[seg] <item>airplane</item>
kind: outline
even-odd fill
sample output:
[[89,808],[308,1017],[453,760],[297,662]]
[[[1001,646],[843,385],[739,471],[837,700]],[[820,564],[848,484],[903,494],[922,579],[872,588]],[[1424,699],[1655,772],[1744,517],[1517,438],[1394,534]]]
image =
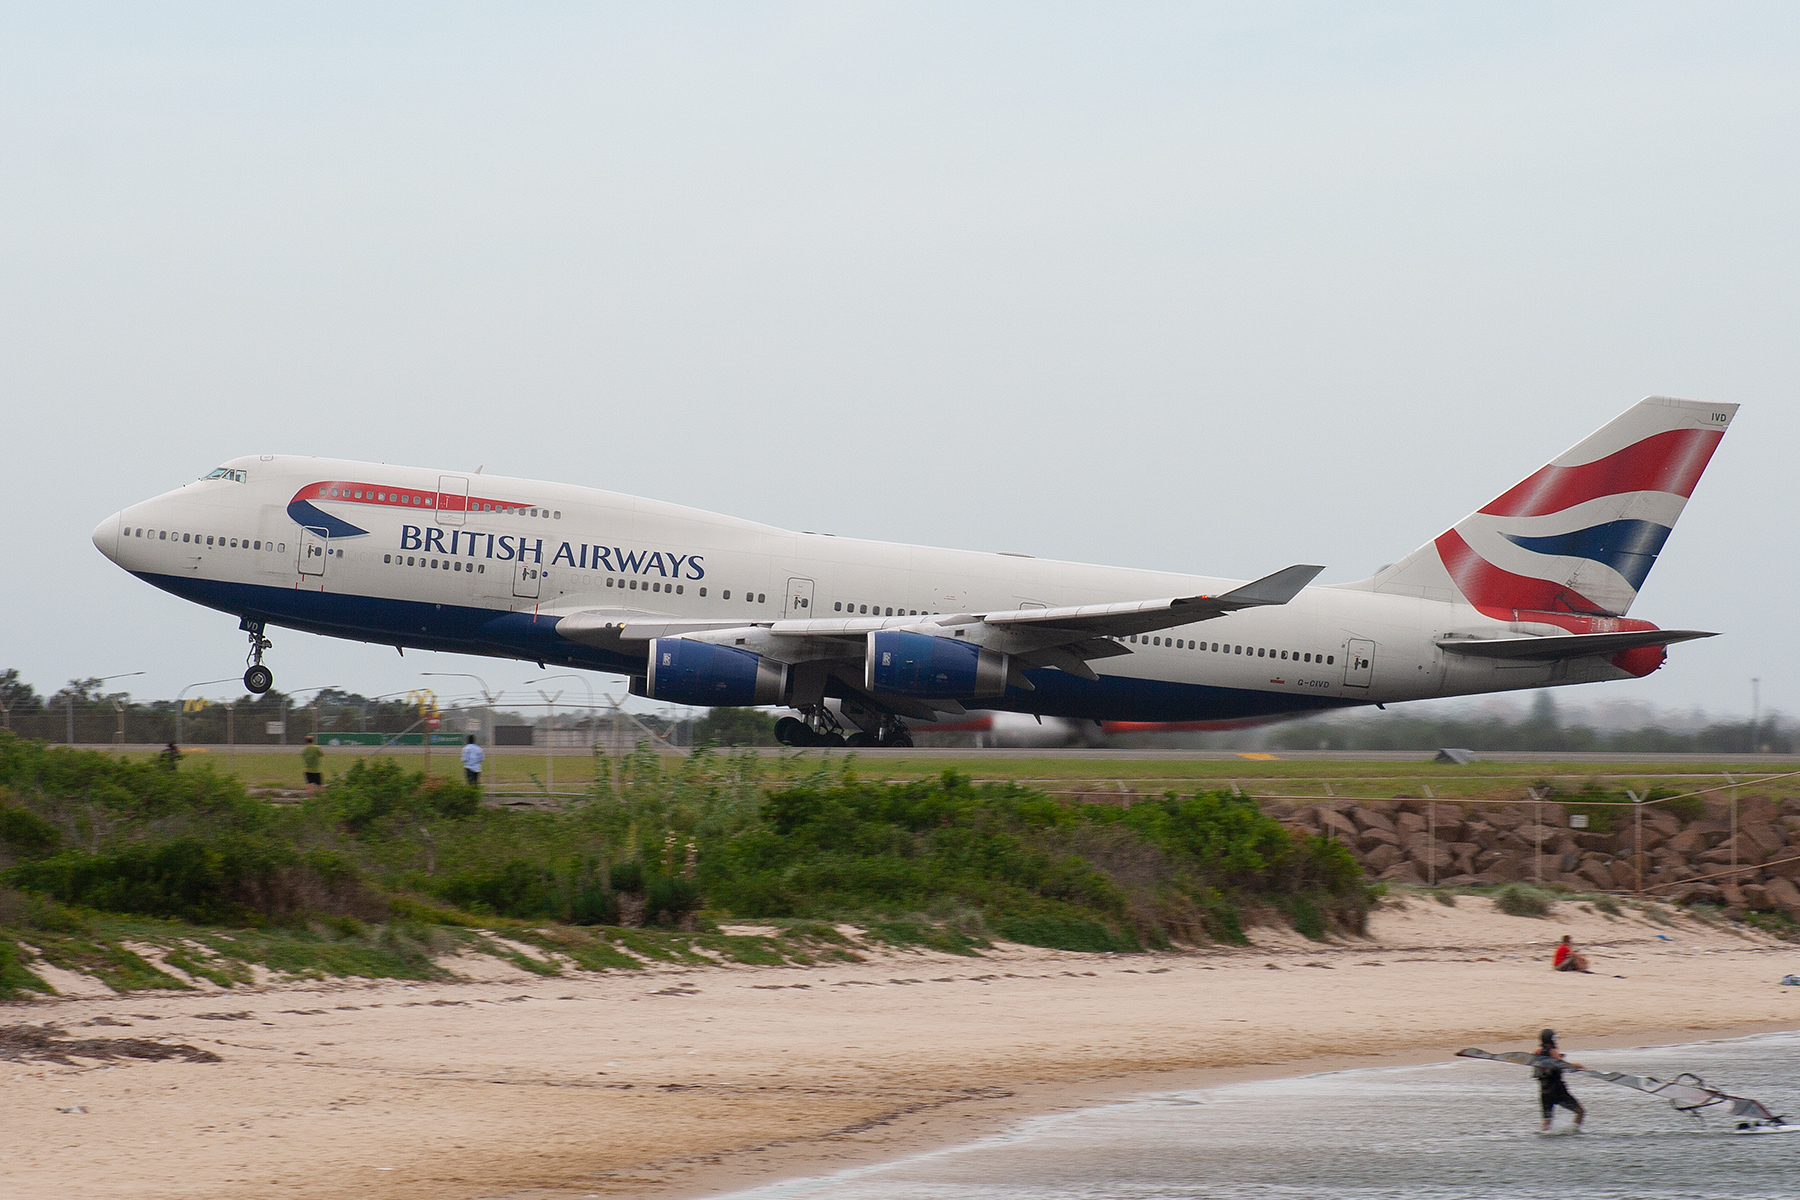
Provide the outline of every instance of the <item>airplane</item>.
[[1099,722],[1247,722],[1365,705],[1642,677],[1661,667],[1669,645],[1714,634],[1658,627],[1626,615],[1738,406],[1648,397],[1439,536],[1365,580],[1309,587],[1323,567],[1295,564],[1249,582],[795,532],[668,503],[564,484],[322,458],[269,455],[236,458],[189,484],[106,517],[92,535],[105,556],[152,586],[236,617],[249,640],[247,690],[268,691],[271,626],[394,646],[492,656],[626,675],[634,694],[691,706],[789,706],[776,731],[784,745],[910,745],[907,721],[941,722],[986,709]]

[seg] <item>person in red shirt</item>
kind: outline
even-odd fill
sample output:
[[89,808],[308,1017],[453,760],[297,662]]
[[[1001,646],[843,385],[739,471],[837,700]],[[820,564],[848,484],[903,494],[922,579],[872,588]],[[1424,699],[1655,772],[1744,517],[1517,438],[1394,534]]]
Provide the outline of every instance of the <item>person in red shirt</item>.
[[1556,948],[1552,962],[1553,969],[1559,971],[1589,972],[1589,963],[1587,957],[1574,949],[1570,935],[1565,934]]

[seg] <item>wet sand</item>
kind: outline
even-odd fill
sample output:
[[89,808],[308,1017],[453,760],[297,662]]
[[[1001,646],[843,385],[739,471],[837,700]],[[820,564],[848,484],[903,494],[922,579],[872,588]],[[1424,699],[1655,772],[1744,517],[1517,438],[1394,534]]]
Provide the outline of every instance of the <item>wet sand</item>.
[[[1466,1044],[1519,1047],[1543,1024],[1558,1026],[1568,1047],[1671,1041],[1800,1026],[1800,989],[1775,983],[1800,965],[1800,947],[1680,918],[1670,927],[1634,915],[1615,920],[1565,904],[1550,921],[1507,917],[1466,896],[1455,909],[1424,899],[1375,915],[1371,940],[1319,946],[1289,934],[1260,936],[1254,949],[1106,957],[1007,947],[975,959],[913,952],[822,968],[716,967],[538,978],[485,959],[452,964],[479,979],[431,984],[357,983],[61,999],[0,1008],[0,1025],[55,1023],[70,1037],[150,1038],[211,1051],[221,1061],[0,1062],[0,1192],[17,1197],[433,1197],[693,1196],[874,1161],[987,1134],[1028,1116],[1144,1092],[1295,1072],[1438,1060]],[[1549,945],[1565,931],[1594,951],[1595,975],[1548,971]]]

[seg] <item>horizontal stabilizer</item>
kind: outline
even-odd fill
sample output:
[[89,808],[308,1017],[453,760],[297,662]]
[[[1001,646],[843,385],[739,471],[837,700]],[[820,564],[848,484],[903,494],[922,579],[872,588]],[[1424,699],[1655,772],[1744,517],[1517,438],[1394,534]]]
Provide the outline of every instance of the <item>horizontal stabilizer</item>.
[[1465,656],[1495,659],[1558,660],[1594,656],[1609,656],[1641,647],[1661,646],[1718,635],[1710,632],[1686,630],[1647,630],[1629,632],[1498,638],[1447,638],[1438,640],[1436,644],[1447,652]]

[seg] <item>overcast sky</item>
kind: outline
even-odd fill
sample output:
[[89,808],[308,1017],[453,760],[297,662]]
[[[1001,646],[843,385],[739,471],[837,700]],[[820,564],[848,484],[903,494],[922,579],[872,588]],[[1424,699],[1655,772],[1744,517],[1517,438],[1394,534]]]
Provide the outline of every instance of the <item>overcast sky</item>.
[[[48,694],[71,677],[147,671],[118,685],[151,697],[243,670],[236,620],[158,593],[101,558],[88,539],[97,520],[245,453],[337,455],[599,485],[814,531],[1248,578],[1294,562],[1329,563],[1325,581],[1359,578],[1426,541],[1648,393],[1744,405],[1631,615],[1727,636],[1677,648],[1655,677],[1562,692],[1747,713],[1752,675],[1769,705],[1799,712],[1795,498],[1800,10],[1791,5],[1517,4],[330,5],[10,3],[0,8],[0,424],[11,518],[0,568],[0,658]],[[472,670],[505,690],[541,673],[533,665],[388,650],[276,630],[272,661],[281,687],[334,684],[371,694],[418,686],[420,670]]]

